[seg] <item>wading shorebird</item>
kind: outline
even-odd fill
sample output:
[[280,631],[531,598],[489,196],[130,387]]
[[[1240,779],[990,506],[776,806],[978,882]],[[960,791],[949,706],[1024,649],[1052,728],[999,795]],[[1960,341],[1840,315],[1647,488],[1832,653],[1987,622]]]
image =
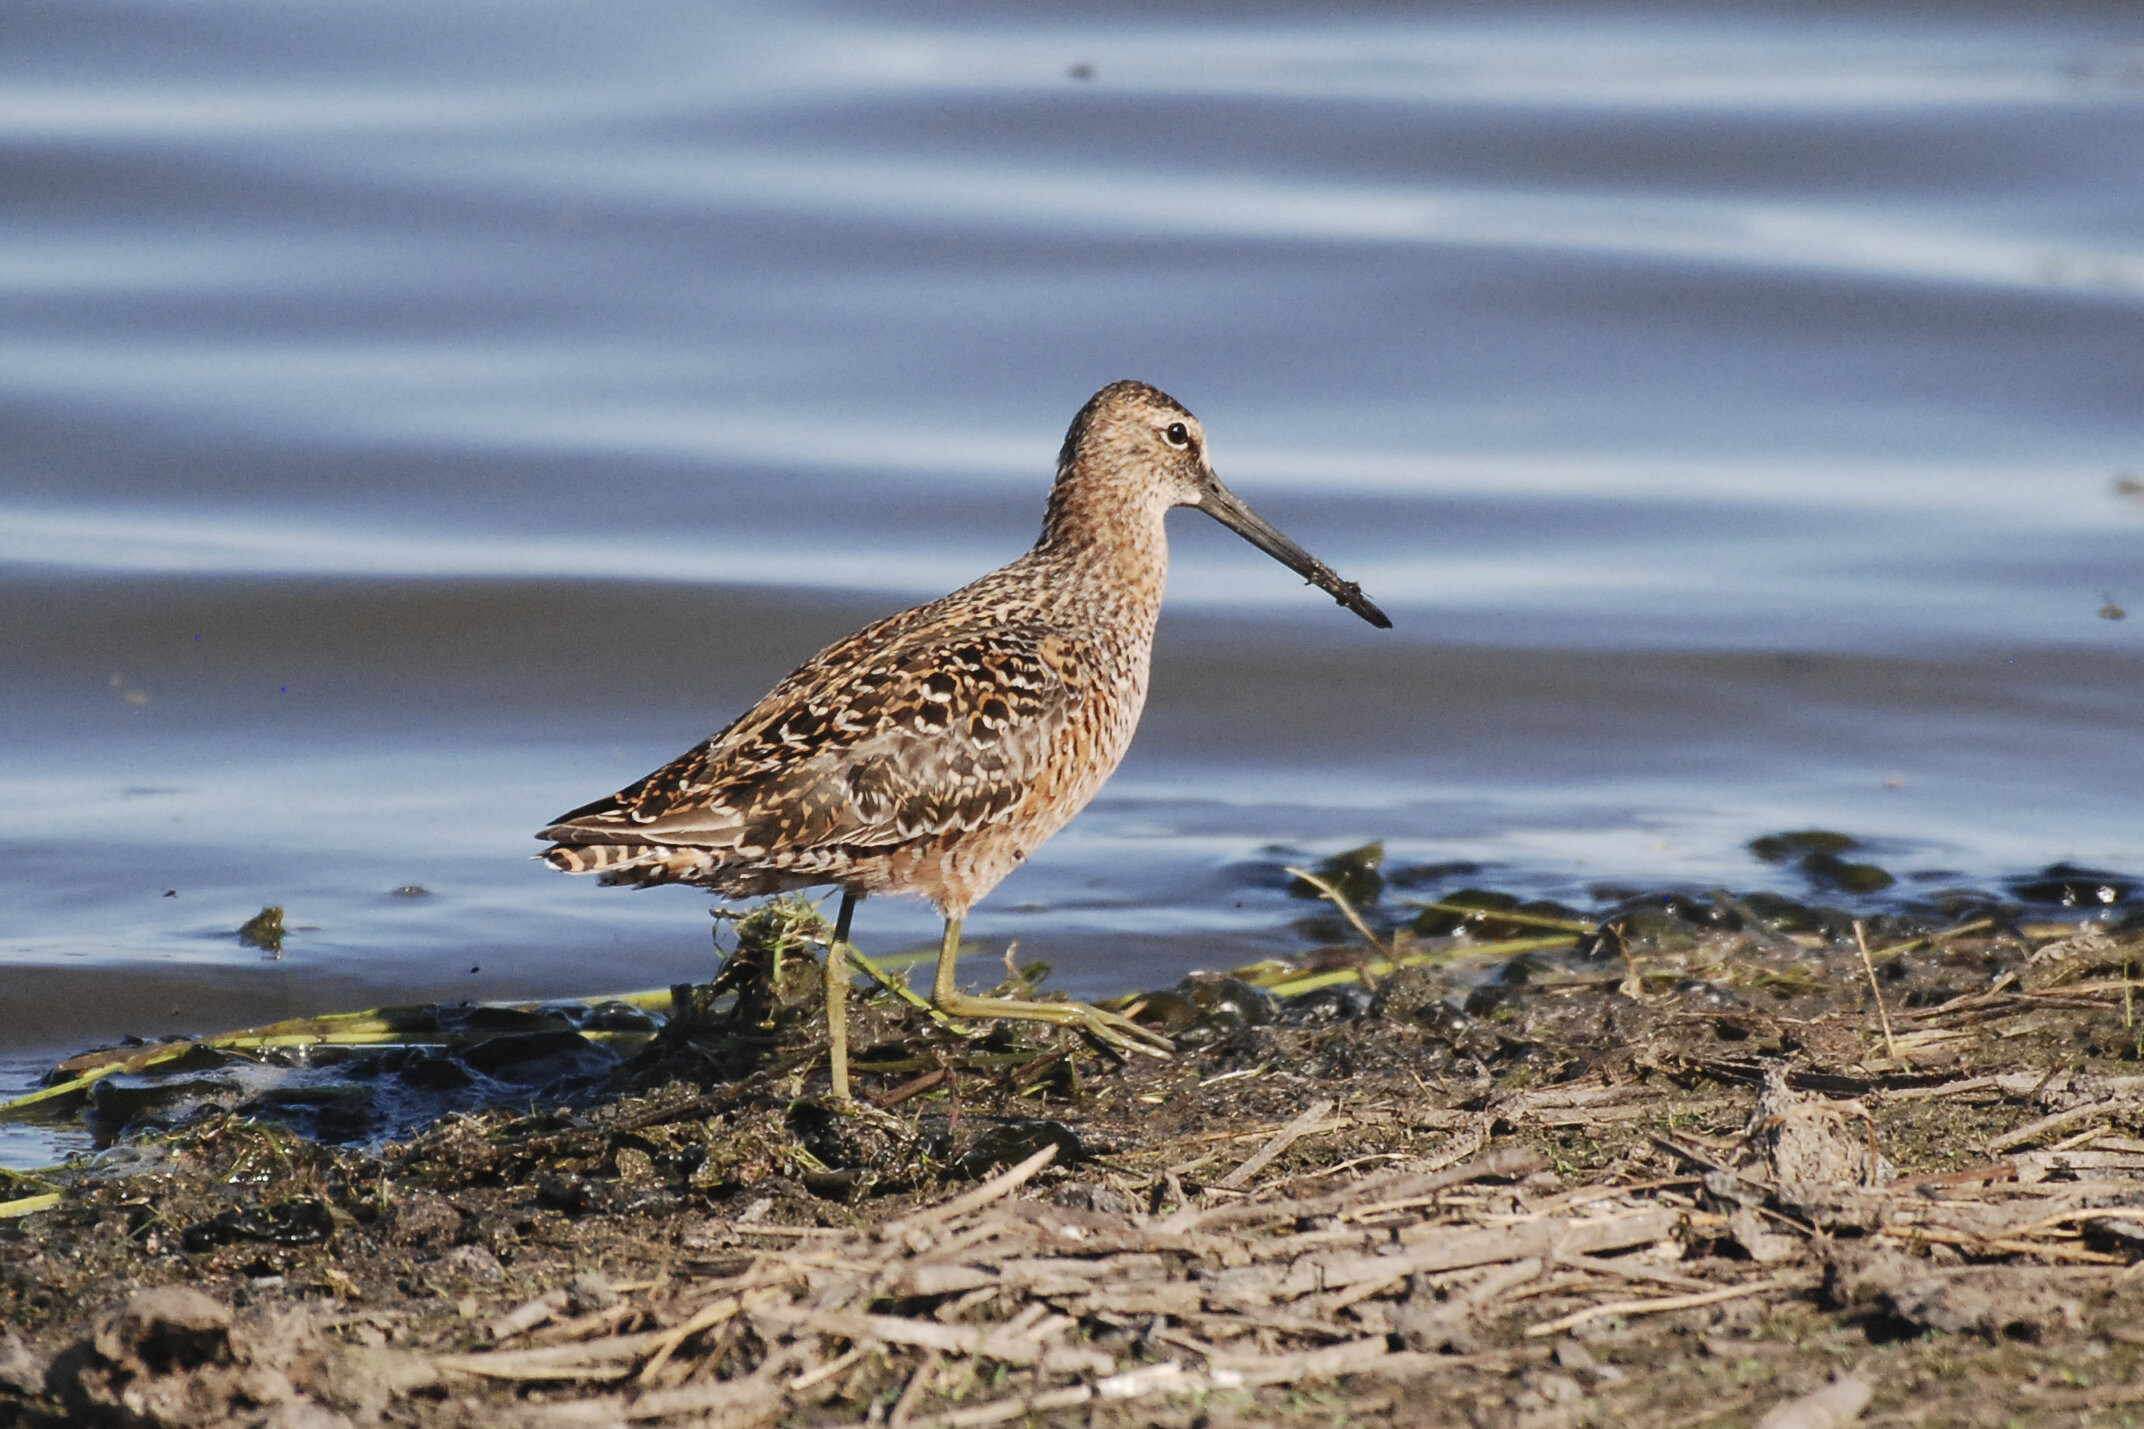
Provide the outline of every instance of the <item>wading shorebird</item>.
[[1253,512],[1214,474],[1199,421],[1174,399],[1144,383],[1123,380],[1098,391],[1073,419],[1061,451],[1039,541],[1023,556],[943,598],[879,621],[816,654],[720,733],[622,791],[567,813],[541,832],[552,867],[638,887],[680,882],[745,897],[829,884],[843,891],[826,965],[832,1094],[846,1101],[846,943],[856,900],[873,893],[920,894],[946,919],[931,1001],[950,1018],[1039,1020],[1082,1030],[1120,1051],[1168,1052],[1169,1041],[1127,1019],[1087,1004],[974,997],[955,986],[960,930],[966,913],[1092,799],[1126,754],[1142,709],[1168,562],[1164,518],[1170,508],[1195,505],[1381,629],[1391,621],[1360,592]]

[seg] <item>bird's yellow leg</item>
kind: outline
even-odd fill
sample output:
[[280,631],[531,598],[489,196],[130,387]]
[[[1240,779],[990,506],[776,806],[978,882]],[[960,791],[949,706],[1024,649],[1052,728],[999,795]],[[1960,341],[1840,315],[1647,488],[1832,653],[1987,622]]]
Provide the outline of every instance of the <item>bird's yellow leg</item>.
[[849,1082],[846,1007],[850,978],[846,949],[857,897],[844,889],[835,925],[827,950],[825,968],[825,1002],[829,1047],[829,1065],[832,1097],[840,1101],[851,1100]]
[[958,990],[955,979],[962,919],[948,918],[934,982],[932,1002],[941,1013],[955,1018],[1024,1020],[1039,1021],[1081,1030],[1120,1052],[1165,1056],[1175,1049],[1166,1038],[1119,1015],[1079,1002],[1048,1002],[968,996]]

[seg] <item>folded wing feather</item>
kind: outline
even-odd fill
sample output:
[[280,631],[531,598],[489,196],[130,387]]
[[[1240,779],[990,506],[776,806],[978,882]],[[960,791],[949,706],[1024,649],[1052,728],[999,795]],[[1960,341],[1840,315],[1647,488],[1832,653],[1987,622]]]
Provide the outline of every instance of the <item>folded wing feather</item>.
[[[1048,627],[934,628],[911,612],[896,619],[910,626],[859,669],[855,646],[872,641],[875,627],[823,651],[722,732],[626,789],[567,814],[538,835],[559,845],[547,856],[568,871],[629,872],[639,849],[652,870],[664,848],[702,851],[691,865],[713,874],[740,866],[775,868],[823,863],[810,854],[839,848],[861,856],[984,826],[1011,814],[1038,778],[1084,693],[1078,661],[1064,658],[1072,638]],[[666,877],[689,876],[671,859]]]

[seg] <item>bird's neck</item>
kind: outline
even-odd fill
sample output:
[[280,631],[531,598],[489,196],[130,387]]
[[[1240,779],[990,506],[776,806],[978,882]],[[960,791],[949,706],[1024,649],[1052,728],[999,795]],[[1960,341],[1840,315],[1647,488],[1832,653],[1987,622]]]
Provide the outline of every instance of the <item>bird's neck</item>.
[[1150,633],[1158,616],[1167,576],[1168,553],[1164,518],[1168,507],[1152,501],[1123,500],[1118,493],[1081,491],[1061,482],[1052,496],[1042,535],[1029,559],[1048,570],[1048,587],[1053,604],[1061,601],[1068,613],[1104,610]]

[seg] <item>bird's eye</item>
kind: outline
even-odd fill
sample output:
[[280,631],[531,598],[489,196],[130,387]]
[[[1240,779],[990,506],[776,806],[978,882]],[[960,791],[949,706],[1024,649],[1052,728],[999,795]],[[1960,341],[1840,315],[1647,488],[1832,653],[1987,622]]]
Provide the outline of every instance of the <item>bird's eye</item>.
[[1190,438],[1188,430],[1182,422],[1170,424],[1166,429],[1164,435],[1170,445],[1181,448],[1189,446]]

